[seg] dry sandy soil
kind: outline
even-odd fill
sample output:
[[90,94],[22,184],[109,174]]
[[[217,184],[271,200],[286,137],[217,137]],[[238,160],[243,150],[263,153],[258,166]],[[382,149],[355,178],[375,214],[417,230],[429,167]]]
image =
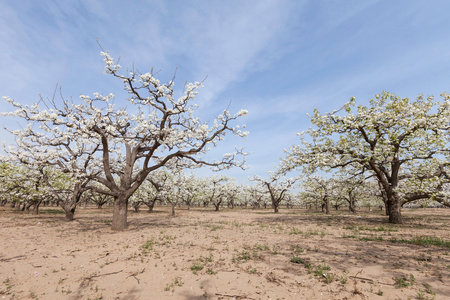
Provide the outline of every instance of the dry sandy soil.
[[[66,222],[57,208],[41,208],[41,215],[35,216],[13,211],[9,208],[0,207],[0,299],[450,299],[450,209],[432,209],[404,210],[405,225],[390,226],[381,212],[361,212],[357,214],[341,211],[326,215],[316,211],[282,209],[278,215],[268,210],[235,209],[215,212],[210,209],[179,209],[176,217],[170,217],[168,209],[157,207],[155,213],[129,213],[129,229],[122,232],[110,231],[111,209],[79,208],[74,222]],[[404,243],[432,236],[440,245],[420,245]],[[391,242],[395,238],[403,243]]]

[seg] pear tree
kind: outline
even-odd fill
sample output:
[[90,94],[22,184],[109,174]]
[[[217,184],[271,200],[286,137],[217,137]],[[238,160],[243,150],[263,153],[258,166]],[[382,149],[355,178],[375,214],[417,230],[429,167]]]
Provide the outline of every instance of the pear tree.
[[[38,150],[44,157],[35,157],[40,161],[45,159],[48,152],[54,156],[53,161],[65,161],[67,167],[77,163],[70,154],[67,144],[80,145],[69,149],[76,150],[80,147],[87,147],[83,154],[86,158],[81,161],[82,168],[71,167],[72,172],[81,180],[90,180],[86,187],[94,191],[114,198],[114,209],[112,223],[112,230],[123,230],[127,228],[127,215],[129,199],[152,172],[161,168],[171,161],[176,160],[184,167],[208,166],[216,170],[221,170],[236,166],[244,167],[245,154],[239,147],[217,159],[206,158],[205,154],[220,143],[228,133],[244,138],[248,134],[238,125],[233,125],[234,121],[248,113],[244,109],[233,115],[226,109],[210,122],[202,121],[195,114],[197,106],[194,102],[198,89],[202,87],[202,82],[186,83],[180,97],[175,98],[174,79],[162,84],[154,75],[153,71],[145,73],[134,70],[121,71],[121,67],[110,55],[107,51],[101,51],[105,65],[105,73],[116,79],[123,85],[128,98],[116,101],[113,93],[105,95],[95,92],[93,96],[81,95],[78,102],[61,97],[61,101],[51,100],[28,105],[20,104],[10,97],[3,98],[17,110],[9,114],[24,119],[28,123],[17,136],[17,140],[23,139],[39,145],[41,140],[50,140]],[[101,184],[96,186],[93,182]]]
[[300,142],[286,150],[286,155],[281,164],[284,171],[302,169],[310,172],[317,169],[332,170],[345,169],[356,170],[361,174],[367,174],[377,180],[385,198],[390,223],[402,223],[401,208],[403,204],[421,199],[429,199],[446,203],[446,193],[443,187],[448,181],[447,170],[449,159],[450,96],[443,92],[441,101],[435,100],[432,96],[425,98],[421,95],[415,100],[400,97],[387,91],[375,96],[367,106],[359,105],[355,108],[356,101],[354,97],[340,109],[324,114],[315,109],[310,121],[315,126],[300,134]]

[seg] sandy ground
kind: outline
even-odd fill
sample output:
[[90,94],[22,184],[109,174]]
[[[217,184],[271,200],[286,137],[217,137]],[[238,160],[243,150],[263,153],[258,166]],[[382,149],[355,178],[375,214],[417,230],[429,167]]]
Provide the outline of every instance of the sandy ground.
[[57,208],[42,208],[40,215],[35,216],[13,211],[6,207],[0,207],[0,299],[450,299],[450,248],[445,246],[424,246],[390,242],[392,238],[408,240],[422,236],[431,236],[446,241],[450,240],[450,209],[404,210],[405,225],[390,226],[381,212],[360,212],[354,215],[344,210],[327,215],[315,211],[282,209],[278,215],[266,210],[235,209],[216,212],[211,209],[179,209],[175,217],[169,216],[169,210],[158,206],[155,213],[129,213],[129,230],[122,232],[110,231],[111,209],[78,209],[75,222],[66,222]]

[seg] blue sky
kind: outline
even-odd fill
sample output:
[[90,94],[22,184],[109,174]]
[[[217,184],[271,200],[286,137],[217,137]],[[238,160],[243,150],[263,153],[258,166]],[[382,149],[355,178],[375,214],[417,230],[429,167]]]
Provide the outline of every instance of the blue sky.
[[[0,95],[14,98],[17,102],[30,104],[37,101],[40,93],[43,97],[51,97],[57,83],[61,85],[64,96],[76,98],[81,94],[120,92],[121,84],[103,73],[103,64],[96,38],[125,67],[134,65],[139,71],[146,72],[153,68],[161,71],[158,75],[162,81],[169,81],[178,67],[176,82],[179,88],[186,82],[200,81],[208,76],[197,98],[200,116],[208,120],[230,104],[232,113],[246,108],[250,113],[240,121],[246,124],[250,134],[245,143],[230,137],[211,154],[230,152],[236,143],[252,154],[246,159],[251,168],[245,171],[233,170],[227,173],[242,182],[256,174],[263,176],[277,165],[284,149],[298,142],[296,134],[308,128],[311,124],[306,114],[317,106],[322,113],[338,108],[354,95],[359,103],[366,103],[374,94],[387,90],[403,97],[415,97],[420,94],[437,96],[444,91],[449,92],[450,48],[450,25],[448,21],[450,1],[349,1],[290,1],[286,0],[224,1],[47,1],[12,1],[0,0]],[[14,126],[14,120],[2,116],[1,126]],[[3,140],[8,144],[14,140],[2,131]],[[2,100],[0,111],[10,111],[10,107]]]

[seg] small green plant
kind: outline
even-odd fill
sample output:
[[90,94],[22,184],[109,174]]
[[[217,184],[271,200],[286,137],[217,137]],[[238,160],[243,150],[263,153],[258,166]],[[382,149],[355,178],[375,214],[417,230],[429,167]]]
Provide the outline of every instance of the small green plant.
[[450,248],[450,240],[444,240],[438,237],[423,236],[419,236],[408,240],[406,239],[401,239],[393,238],[389,241],[396,243],[412,244],[419,245],[428,246],[432,245],[442,247]]
[[336,279],[337,281],[335,274],[334,274],[330,272],[322,274],[324,282],[328,284],[329,284],[335,281]]
[[215,231],[219,229],[223,228],[223,226],[217,225],[213,226],[211,229],[211,231]]
[[318,264],[315,268],[315,276],[323,276],[323,274],[327,271],[331,270],[331,267],[325,263],[321,263],[323,264]]
[[354,225],[347,225],[349,226],[344,226],[343,229],[346,229],[355,230],[358,228]]
[[358,237],[354,234],[348,235],[344,233],[343,236],[343,238],[356,238]]
[[394,278],[395,282],[395,286],[398,288],[405,288],[414,284],[415,280],[415,279],[413,275],[414,274],[410,274],[409,278],[403,277],[398,277]]
[[215,275],[218,273],[212,269],[214,268],[208,268],[206,272],[207,274],[211,275]]
[[381,291],[380,288],[376,294],[379,296],[383,296],[383,291]]
[[142,245],[142,249],[149,250],[153,250],[153,248],[155,244],[155,242],[153,238],[149,240],[148,240]]
[[294,258],[293,256],[290,260],[290,262],[298,264],[304,264],[304,260],[302,258],[294,256]]
[[319,231],[317,229],[313,230],[312,229],[308,229],[308,231],[304,233],[304,237],[308,237],[314,235],[319,235]]
[[275,244],[272,248],[271,254],[275,255],[278,254],[278,248]]
[[397,278],[394,278],[395,282],[395,286],[399,288],[406,287],[410,286],[409,285],[409,284],[405,278],[401,277]]
[[292,228],[289,234],[291,235],[295,235],[302,234],[302,231],[296,228],[297,227],[292,227]]
[[431,290],[430,286],[427,284],[423,284],[425,288],[425,292],[432,295],[436,295],[436,294],[435,292]]
[[304,264],[306,269],[308,270],[307,273],[310,274],[312,273],[312,265],[310,263],[306,263]]
[[234,262],[239,261],[247,261],[251,259],[251,255],[249,251],[243,250],[236,256],[233,256],[233,258]]
[[291,248],[294,252],[299,253],[303,253],[304,251],[305,250],[299,247],[301,246],[296,245],[294,246],[291,247]]
[[417,292],[417,299],[420,300],[424,300],[426,299],[424,294],[422,292],[420,288]]
[[197,275],[199,270],[200,272],[204,267],[201,263],[197,261],[196,263],[195,261],[193,265],[192,265],[190,269],[193,271],[193,274]]
[[181,277],[177,277],[174,279],[169,283],[167,283],[164,289],[164,291],[170,291],[170,290],[174,291],[174,287],[176,286],[180,286],[181,287],[184,283]]
[[181,277],[176,277],[173,281],[174,285],[179,286],[181,286],[185,283],[183,282]]

